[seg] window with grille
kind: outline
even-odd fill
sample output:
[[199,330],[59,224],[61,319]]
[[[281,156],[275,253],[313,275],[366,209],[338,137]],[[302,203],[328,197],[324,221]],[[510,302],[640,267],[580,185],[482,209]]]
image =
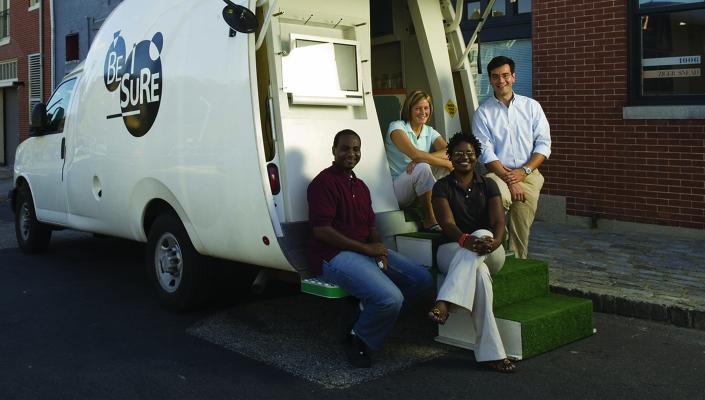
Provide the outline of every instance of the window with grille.
[[10,60],[1,62],[0,63],[0,82],[5,81],[17,81],[17,60]]

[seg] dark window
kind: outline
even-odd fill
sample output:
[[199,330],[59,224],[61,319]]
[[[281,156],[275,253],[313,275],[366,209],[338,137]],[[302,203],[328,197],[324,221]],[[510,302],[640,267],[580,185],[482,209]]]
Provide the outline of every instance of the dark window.
[[66,114],[73,92],[76,81],[76,79],[72,79],[65,82],[58,87],[47,103],[47,112],[48,130],[53,133],[63,132]]
[[[483,27],[479,38],[480,42],[486,42],[525,38],[531,38],[531,6],[532,0],[495,0],[488,17]],[[479,1],[467,1],[465,8],[465,16],[462,28],[466,39],[469,39],[489,4],[489,0],[481,0]]]
[[478,20],[480,19],[482,14],[481,3],[480,1],[469,1],[471,2],[467,2],[466,9],[467,7],[467,12],[466,12],[468,21],[469,20]]
[[527,13],[531,13],[532,4],[532,0],[514,0],[513,3],[514,15],[524,14]]
[[497,0],[493,5],[491,16],[494,17],[498,17],[505,16],[506,14],[506,5],[504,0]]
[[[531,13],[532,0],[496,0],[492,8],[491,17],[516,16],[520,14]],[[466,19],[471,20],[475,20],[480,19],[482,12],[488,3],[487,0],[481,1],[468,1],[466,5]]]
[[630,103],[635,104],[705,104],[705,76],[703,69],[705,58],[705,0],[631,0],[630,35]]
[[66,36],[65,40],[66,50],[66,61],[75,61],[80,60],[79,47],[79,37],[78,33],[74,33]]
[[656,0],[658,1],[650,0],[638,0],[639,8],[642,9],[657,8],[661,7],[674,6],[689,4],[693,4],[702,3],[702,0]]
[[371,37],[375,38],[394,34],[393,15],[393,10],[392,1],[374,1],[370,0],[371,16]]
[[9,13],[9,0],[0,0],[0,39],[10,36],[9,27],[10,16]]

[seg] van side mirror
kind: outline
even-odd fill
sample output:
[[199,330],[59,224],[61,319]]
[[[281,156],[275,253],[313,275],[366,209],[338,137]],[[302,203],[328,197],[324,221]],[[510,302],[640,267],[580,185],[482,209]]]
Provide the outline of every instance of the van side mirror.
[[47,114],[46,105],[42,103],[37,103],[34,108],[31,115],[30,132],[30,136],[40,136],[44,134],[47,130]]
[[[231,30],[243,33],[254,33],[258,25],[256,17],[252,11],[242,6],[233,3],[229,0],[223,0],[226,4],[222,12],[224,20]],[[234,32],[230,35],[234,37]]]

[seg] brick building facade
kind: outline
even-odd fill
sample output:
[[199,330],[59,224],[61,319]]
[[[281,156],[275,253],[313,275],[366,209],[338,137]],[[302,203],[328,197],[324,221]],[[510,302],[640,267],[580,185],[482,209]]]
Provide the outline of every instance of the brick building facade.
[[0,164],[12,164],[16,145],[29,135],[30,103],[46,101],[51,94],[52,86],[52,30],[50,0],[2,0],[3,22],[5,28],[0,43],[0,70],[3,75],[0,80],[0,88],[2,92],[2,148]]
[[[629,116],[635,105],[630,95],[629,19],[631,15],[626,1],[608,0],[592,2],[576,2],[569,0],[544,0],[533,2],[533,96],[541,103],[550,122],[553,142],[552,158],[541,167],[546,179],[544,194],[565,197],[567,215],[686,228],[705,229],[705,117],[702,112],[705,104],[664,107],[666,115],[657,107],[644,107],[640,116]],[[682,109],[695,111],[684,116]]]

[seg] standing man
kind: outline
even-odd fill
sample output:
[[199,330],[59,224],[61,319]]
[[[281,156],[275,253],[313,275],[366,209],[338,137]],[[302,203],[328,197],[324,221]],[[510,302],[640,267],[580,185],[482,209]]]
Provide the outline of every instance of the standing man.
[[514,61],[508,57],[498,56],[489,61],[487,69],[495,95],[483,103],[476,111],[473,118],[473,132],[481,142],[483,150],[480,160],[489,170],[487,176],[497,182],[501,192],[503,205],[508,210],[509,246],[518,258],[527,258],[530,227],[533,222],[544,178],[538,170],[539,166],[550,156],[551,150],[550,128],[544,113],[539,103],[533,99],[513,93],[513,84],[516,79]]
[[372,364],[367,349],[380,350],[385,337],[393,327],[403,303],[418,297],[432,287],[432,277],[424,267],[387,248],[382,242],[377,230],[369,190],[363,181],[357,178],[353,171],[361,156],[361,141],[359,135],[352,130],[346,129],[335,134],[332,150],[334,158],[332,166],[325,169],[315,177],[308,187],[309,220],[313,230],[309,251],[310,270],[315,275],[322,274],[324,280],[338,285],[360,301],[362,309],[346,341],[346,356],[354,367],[366,368]]

